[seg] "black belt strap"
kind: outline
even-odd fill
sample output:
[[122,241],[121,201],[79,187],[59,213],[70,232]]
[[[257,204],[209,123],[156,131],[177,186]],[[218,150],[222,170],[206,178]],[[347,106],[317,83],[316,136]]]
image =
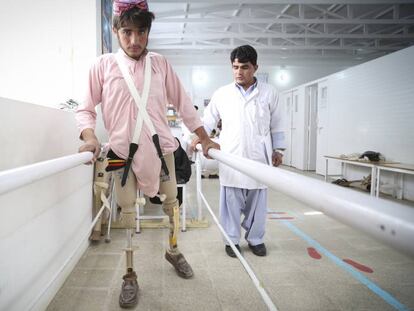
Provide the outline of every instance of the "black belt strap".
[[160,178],[161,176],[161,181],[166,181],[170,180],[169,173],[164,157],[162,153],[160,145],[159,138],[158,134],[154,134],[152,137],[152,139],[157,151],[157,153],[161,161],[161,173]]
[[[161,173],[160,177],[162,182],[170,180],[169,173],[169,171],[162,153],[159,141],[159,137],[158,134],[152,135],[152,139],[157,151],[157,153],[161,161]],[[125,186],[127,178],[132,162],[133,158],[135,154],[138,149],[138,144],[134,143],[131,143],[129,147],[129,154],[124,167],[124,170],[121,182],[121,186]]]
[[126,182],[130,167],[131,167],[132,161],[135,154],[138,149],[138,144],[132,143],[131,143],[129,147],[129,154],[124,167],[124,170],[121,182],[121,186],[123,187],[126,183]]

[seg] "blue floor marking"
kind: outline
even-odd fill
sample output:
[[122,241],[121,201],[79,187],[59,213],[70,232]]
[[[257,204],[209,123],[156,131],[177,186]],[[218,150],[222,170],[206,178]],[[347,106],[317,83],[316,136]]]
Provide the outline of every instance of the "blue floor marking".
[[314,247],[324,255],[330,259],[336,264],[343,269],[350,273],[353,277],[366,286],[373,292],[380,297],[385,301],[396,309],[402,311],[409,311],[409,309],[390,294],[382,289],[362,274],[340,259],[331,253],[317,242],[310,237],[295,226],[289,221],[280,221],[292,231],[303,239],[309,244]]

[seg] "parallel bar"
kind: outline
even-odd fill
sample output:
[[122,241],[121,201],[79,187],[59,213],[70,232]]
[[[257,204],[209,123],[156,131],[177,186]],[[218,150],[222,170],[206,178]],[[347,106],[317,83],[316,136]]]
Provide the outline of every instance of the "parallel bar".
[[258,162],[226,153],[216,149],[209,149],[209,156],[261,182],[274,189],[292,197],[310,206],[343,223],[360,230],[381,241],[414,257],[414,208],[382,199],[373,197],[363,193],[344,188],[278,168],[268,166]]
[[196,170],[196,176],[197,200],[197,217],[198,221],[202,221],[202,214],[201,195],[202,190],[201,173],[201,162],[200,155],[197,151],[196,156],[195,162]]
[[0,195],[41,179],[55,174],[77,166],[81,164],[86,163],[91,160],[93,156],[92,152],[84,152],[37,163],[21,167],[0,172]]

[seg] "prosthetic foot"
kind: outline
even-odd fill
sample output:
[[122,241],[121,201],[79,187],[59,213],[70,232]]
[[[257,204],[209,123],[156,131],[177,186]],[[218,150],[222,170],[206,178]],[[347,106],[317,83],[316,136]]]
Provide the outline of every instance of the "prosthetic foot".
[[139,287],[137,281],[137,277],[136,273],[131,269],[133,268],[128,268],[128,273],[123,276],[123,280],[124,280],[121,288],[121,292],[119,298],[119,304],[121,308],[128,308],[136,306],[138,301],[138,289]]
[[176,271],[179,276],[187,279],[193,277],[193,271],[191,267],[184,257],[182,253],[178,250],[177,243],[177,236],[179,229],[179,208],[177,203],[172,207],[164,206],[163,208],[165,213],[169,216],[170,226],[169,241],[169,245],[170,249],[166,251],[165,256],[166,260],[172,264]]
[[135,220],[135,208],[131,208],[127,209],[123,209],[121,213],[121,220],[124,224],[126,228],[127,241],[126,254],[126,261],[127,273],[123,277],[124,281],[121,288],[121,292],[119,298],[119,303],[120,307],[124,308],[128,308],[133,307],[138,303],[138,291],[139,287],[137,281],[137,276],[133,268],[133,253],[132,242],[133,228]]
[[165,257],[168,262],[170,262],[175,269],[178,275],[179,276],[186,279],[191,278],[193,275],[193,270],[184,257],[182,253],[177,250],[174,252],[172,252],[168,250],[165,254]]

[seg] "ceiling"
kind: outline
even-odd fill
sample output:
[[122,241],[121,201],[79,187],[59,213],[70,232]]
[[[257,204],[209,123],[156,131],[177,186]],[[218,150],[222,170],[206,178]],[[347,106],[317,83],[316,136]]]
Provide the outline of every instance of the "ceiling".
[[150,8],[156,16],[150,36],[150,48],[178,62],[188,63],[191,58],[191,64],[211,64],[227,62],[231,50],[237,46],[247,44],[254,46],[258,51],[261,64],[327,64],[331,63],[348,65],[360,63],[387,54],[414,44],[414,0],[305,0],[248,0],[244,1],[228,0],[194,0],[190,1],[148,0]]

